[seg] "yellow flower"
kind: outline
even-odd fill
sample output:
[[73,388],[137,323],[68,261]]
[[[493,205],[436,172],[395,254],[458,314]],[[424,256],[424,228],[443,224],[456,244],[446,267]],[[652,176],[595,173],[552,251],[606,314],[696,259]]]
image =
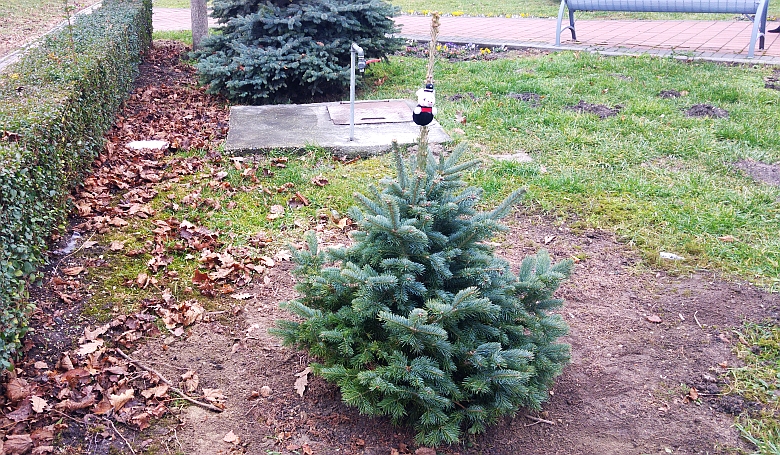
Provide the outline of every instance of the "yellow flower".
[[454,11],[453,13],[452,11],[452,16],[460,16],[464,15],[464,12],[462,11]]
[[482,55],[490,54],[492,51],[488,48],[482,48],[481,47],[480,52]]
[[12,73],[11,75],[10,73],[10,78],[15,80],[19,78],[19,74],[17,73]]

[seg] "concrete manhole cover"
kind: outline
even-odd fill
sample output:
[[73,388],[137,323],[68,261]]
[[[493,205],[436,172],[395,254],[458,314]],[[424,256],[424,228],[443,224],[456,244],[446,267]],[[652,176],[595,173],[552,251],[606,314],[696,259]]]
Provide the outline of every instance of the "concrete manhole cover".
[[[355,103],[355,124],[400,123],[412,121],[412,111],[405,101],[401,100],[386,100],[384,101],[360,101]],[[335,125],[350,125],[350,102],[344,102],[336,104],[328,104],[327,108],[331,119]]]

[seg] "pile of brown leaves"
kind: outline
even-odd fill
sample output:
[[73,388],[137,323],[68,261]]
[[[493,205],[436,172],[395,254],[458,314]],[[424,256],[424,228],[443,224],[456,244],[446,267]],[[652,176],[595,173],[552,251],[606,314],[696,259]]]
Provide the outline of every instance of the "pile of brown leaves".
[[[177,378],[179,386],[131,362],[119,349],[132,347],[140,338],[161,336],[155,321],[159,317],[172,336],[182,336],[187,327],[204,318],[205,310],[196,299],[178,301],[160,280],[175,278],[176,272],[162,273],[172,261],[172,255],[190,251],[200,256],[206,279],[197,272],[194,281],[204,294],[214,293],[214,286],[219,283],[223,292],[233,292],[233,285],[247,284],[251,272],[261,272],[270,260],[247,251],[220,251],[219,234],[184,220],[155,218],[156,212],[149,204],[164,184],[169,186],[183,176],[200,172],[208,162],[221,163],[216,147],[226,134],[228,110],[222,99],[205,94],[204,89],[195,85],[193,68],[179,62],[179,56],[185,50],[181,44],[157,42],[147,57],[137,87],[125,104],[107,138],[107,147],[94,163],[93,172],[73,194],[74,212],[81,220],[74,228],[76,232],[101,234],[128,226],[132,217],[154,223],[154,238],[147,241],[142,248],[126,251],[123,241],[112,242],[106,249],[133,257],[148,253],[148,273],[142,273],[125,285],[145,288],[153,284],[161,289],[160,297],[143,300],[140,313],[119,316],[97,328],[85,328],[77,346],[45,360],[22,359],[0,388],[0,454],[10,455],[54,453],[54,436],[70,427],[90,428],[104,439],[127,442],[114,423],[138,430],[148,427],[151,418],[159,418],[167,413],[172,387],[219,409],[223,396],[220,390],[199,388],[197,373],[192,370]],[[49,288],[66,306],[77,305],[89,297],[83,279],[89,268],[106,265],[101,256],[59,268],[58,262],[48,283]],[[167,150],[134,150],[125,146],[130,140],[164,140],[170,145]],[[61,311],[50,313],[39,309],[34,317],[41,331],[54,330]],[[167,153],[193,148],[208,150],[206,158],[190,157],[166,158]],[[78,249],[101,248],[90,236]],[[28,340],[25,350],[41,352],[41,348]],[[259,248],[268,243],[258,241]]]

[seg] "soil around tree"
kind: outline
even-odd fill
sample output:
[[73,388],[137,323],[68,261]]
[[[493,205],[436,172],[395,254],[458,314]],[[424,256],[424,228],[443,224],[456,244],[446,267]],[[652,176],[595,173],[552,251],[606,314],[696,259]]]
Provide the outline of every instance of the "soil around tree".
[[[504,220],[511,230],[496,240],[496,254],[506,258],[516,270],[522,258],[544,247],[554,259],[577,258],[574,273],[558,292],[566,302],[561,312],[571,329],[565,340],[572,345],[572,363],[563,370],[542,410],[523,410],[463,444],[438,448],[439,453],[452,455],[577,454],[714,454],[749,448],[733,425],[735,415],[759,411],[757,405],[734,395],[722,395],[728,383],[727,368],[740,365],[731,350],[739,341],[733,332],[746,321],[780,323],[780,298],[744,282],[724,279],[714,272],[700,271],[690,275],[649,268],[632,249],[617,242],[612,233],[596,230],[575,231],[564,221],[540,215],[534,209],[521,207]],[[155,330],[153,305],[135,315],[113,315],[118,325],[105,329],[121,344],[123,332],[143,331],[145,337],[132,341],[130,356],[184,389],[184,374],[196,372],[202,393],[198,398],[225,408],[220,413],[168,397],[146,403],[136,394],[137,409],[159,409],[160,416],[139,432],[138,414],[124,414],[133,404],[99,415],[92,406],[35,414],[16,421],[23,404],[9,399],[10,374],[0,382],[0,432],[8,440],[51,425],[65,453],[109,454],[120,453],[153,453],[204,455],[245,453],[390,455],[415,453],[418,449],[411,429],[392,426],[386,419],[366,417],[342,403],[338,388],[304,372],[312,360],[306,354],[284,346],[267,332],[279,318],[291,318],[278,305],[295,297],[292,264],[282,256],[240,292],[243,297],[221,305],[228,310],[206,314],[181,332]],[[15,377],[46,387],[39,361],[53,369],[62,363],[62,353],[84,348],[77,339],[99,324],[82,314],[81,307],[105,289],[80,287],[81,299],[66,301],[73,289],[64,290],[63,270],[75,273],[79,267],[110,267],[109,245],[84,246],[92,234],[82,231],[72,250],[54,259],[33,299],[39,308],[31,322],[34,332],[25,339],[27,356],[19,362]],[[157,41],[136,88],[138,112],[117,121],[143,129],[165,117],[164,109],[196,110],[205,103],[186,83],[187,96],[174,96],[170,91],[192,76],[173,58],[184,50],[176,45]],[[115,369],[121,365],[152,390],[162,383],[152,375],[117,360]],[[205,115],[192,115],[185,129],[195,131],[213,129],[214,120]],[[322,232],[326,245],[349,241],[340,229]],[[140,182],[146,192],[171,182]],[[122,390],[108,373],[103,386]],[[176,102],[160,103],[160,89]],[[158,131],[160,138],[173,141],[172,132]],[[70,235],[64,235],[58,249],[66,248]],[[54,445],[53,439],[35,447]],[[309,381],[301,390],[301,377]]]

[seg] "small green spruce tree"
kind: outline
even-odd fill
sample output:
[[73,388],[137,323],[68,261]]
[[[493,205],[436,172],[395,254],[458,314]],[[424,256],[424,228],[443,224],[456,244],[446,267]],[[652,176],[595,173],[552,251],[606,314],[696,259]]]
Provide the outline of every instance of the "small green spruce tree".
[[568,331],[561,316],[549,312],[564,303],[552,295],[562,281],[569,276],[573,264],[568,259],[553,265],[545,250],[524,259],[516,276],[506,261],[494,256],[487,242],[496,232],[507,229],[499,223],[524,192],[517,190],[490,213],[475,211],[482,190],[465,185],[461,174],[479,164],[475,161],[457,163],[466,146],[458,146],[449,158],[435,158],[430,151],[411,158],[408,166],[395,146],[397,177],[381,181],[382,190],[373,187],[369,196],[355,195],[361,206],[350,211],[360,229],[354,233],[352,247],[320,252],[315,235],[308,234],[308,250],[294,251],[300,298],[283,305],[303,321],[280,321],[275,333],[283,337],[285,344],[304,348],[323,362],[313,365],[314,372],[339,385],[344,401],[364,414],[389,416],[394,423],[411,423],[417,432],[418,444],[433,445],[458,442],[464,427],[471,434],[483,432],[488,424],[523,407],[538,408],[548,396],[548,389],[569,359],[569,346],[555,341]]
[[350,80],[350,47],[353,41],[363,48],[367,58],[383,58],[397,49],[402,41],[391,36],[396,31],[392,17],[396,10],[387,2],[380,0],[215,0],[212,14],[222,25],[219,32],[204,39],[201,50],[195,54],[201,83],[208,84],[209,93],[221,93],[233,102],[257,104],[311,101],[313,97],[325,94],[331,96],[343,93]]

